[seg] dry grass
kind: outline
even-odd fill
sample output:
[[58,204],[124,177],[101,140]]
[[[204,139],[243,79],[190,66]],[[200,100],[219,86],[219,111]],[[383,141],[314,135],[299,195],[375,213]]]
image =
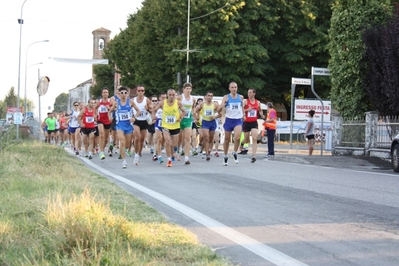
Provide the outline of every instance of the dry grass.
[[169,223],[156,211],[107,180],[87,169],[84,165],[61,149],[36,142],[23,142],[16,145],[10,145],[0,152],[0,234],[0,265],[149,265],[229,265],[229,263],[212,253],[209,248],[199,244],[195,236],[186,230]]

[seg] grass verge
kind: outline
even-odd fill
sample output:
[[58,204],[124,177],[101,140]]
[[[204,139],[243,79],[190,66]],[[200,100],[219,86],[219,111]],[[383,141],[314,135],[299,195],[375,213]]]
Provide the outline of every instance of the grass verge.
[[78,160],[70,156],[62,149],[33,141],[23,141],[4,147],[0,150],[0,220],[0,266],[11,265],[232,265],[227,261],[216,255],[207,247],[199,243],[194,235],[188,231],[175,225],[168,223],[161,214],[146,204],[124,191],[113,183],[88,169]]

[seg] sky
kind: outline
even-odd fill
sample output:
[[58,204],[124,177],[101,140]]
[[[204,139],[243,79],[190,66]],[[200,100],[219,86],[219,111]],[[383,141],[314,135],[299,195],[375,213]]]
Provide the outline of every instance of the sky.
[[[0,0],[0,30],[2,37],[0,48],[0,56],[1,60],[0,69],[0,100],[3,100],[13,86],[17,95],[19,90],[21,99],[25,98],[25,75],[26,77],[26,97],[31,100],[37,108],[33,110],[38,117],[39,96],[36,90],[39,71],[41,76],[48,76],[50,80],[48,92],[41,99],[42,114],[52,109],[56,97],[61,93],[65,93],[91,78],[91,65],[64,63],[57,62],[49,58],[55,57],[81,59],[93,59],[93,38],[92,31],[102,27],[111,31],[111,39],[127,26],[127,20],[130,14],[134,14],[141,6],[142,0],[114,0],[110,1],[102,0]],[[22,30],[18,21],[21,16],[21,9],[24,22]],[[21,57],[18,56],[21,47]],[[48,39],[48,42],[40,42]],[[20,106],[24,106],[22,100]]]

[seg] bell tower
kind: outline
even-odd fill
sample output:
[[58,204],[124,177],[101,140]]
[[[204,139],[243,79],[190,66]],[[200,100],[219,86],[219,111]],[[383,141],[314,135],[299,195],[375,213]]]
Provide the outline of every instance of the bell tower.
[[[92,32],[93,36],[93,59],[102,59],[103,57],[103,51],[110,39],[110,35],[111,31],[104,28],[101,28],[97,29]],[[92,85],[94,86],[96,83],[95,75],[93,69],[94,65],[92,65]]]
[[101,28],[97,29],[92,32],[93,36],[93,59],[102,59],[103,57],[103,51],[110,39],[110,35],[111,31],[104,28]]

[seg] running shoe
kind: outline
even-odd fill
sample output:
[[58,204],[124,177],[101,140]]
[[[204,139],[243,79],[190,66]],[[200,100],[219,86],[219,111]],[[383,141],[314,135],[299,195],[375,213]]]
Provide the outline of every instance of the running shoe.
[[172,156],[171,161],[174,162],[175,162],[175,158],[176,157]]
[[158,159],[156,154],[154,154],[152,158],[153,161],[157,161],[157,159]]
[[215,152],[214,155],[215,157],[219,157],[219,156],[218,152]]
[[137,154],[135,154],[134,159],[134,163],[135,165],[139,165],[139,155]]
[[195,149],[192,153],[193,157],[194,156],[198,155],[198,153]]
[[102,160],[106,159],[105,158],[104,152],[101,152],[100,155],[100,159]]
[[166,167],[167,166],[168,167],[172,167],[173,164],[171,160],[168,160]]
[[159,164],[163,163],[163,160],[161,156],[159,156],[158,159]]
[[181,156],[184,156],[185,154],[183,150],[181,152]]
[[127,154],[130,158],[132,156],[132,152],[130,151],[126,151]]
[[92,154],[90,153],[89,152],[88,158],[91,159],[93,158]]
[[237,154],[241,154],[244,155],[248,153],[248,149],[244,149]]
[[120,155],[119,153],[118,159],[122,159],[121,153]]
[[123,169],[127,168],[127,164],[126,160],[123,160],[122,163],[122,167]]
[[256,157],[254,156],[252,156],[251,161],[251,163],[255,163],[256,161]]
[[188,155],[187,157],[186,155],[184,160],[186,165],[189,165],[190,163]]
[[150,151],[151,152],[149,153],[154,154],[154,150],[151,146]]
[[75,152],[76,155],[79,155],[79,151],[77,149]]
[[87,158],[89,156],[87,152],[85,152],[85,157]]
[[109,151],[108,155],[110,156],[108,157],[112,157],[113,156],[112,151]]
[[210,155],[209,153],[206,157],[206,161],[208,161],[212,158],[210,158]]
[[223,164],[224,166],[228,166],[228,158],[226,155],[223,160]]
[[109,148],[108,148],[111,153],[113,152],[113,144],[109,144]]
[[237,153],[235,152],[233,152],[232,155],[234,159],[235,164],[238,164],[238,160]]

